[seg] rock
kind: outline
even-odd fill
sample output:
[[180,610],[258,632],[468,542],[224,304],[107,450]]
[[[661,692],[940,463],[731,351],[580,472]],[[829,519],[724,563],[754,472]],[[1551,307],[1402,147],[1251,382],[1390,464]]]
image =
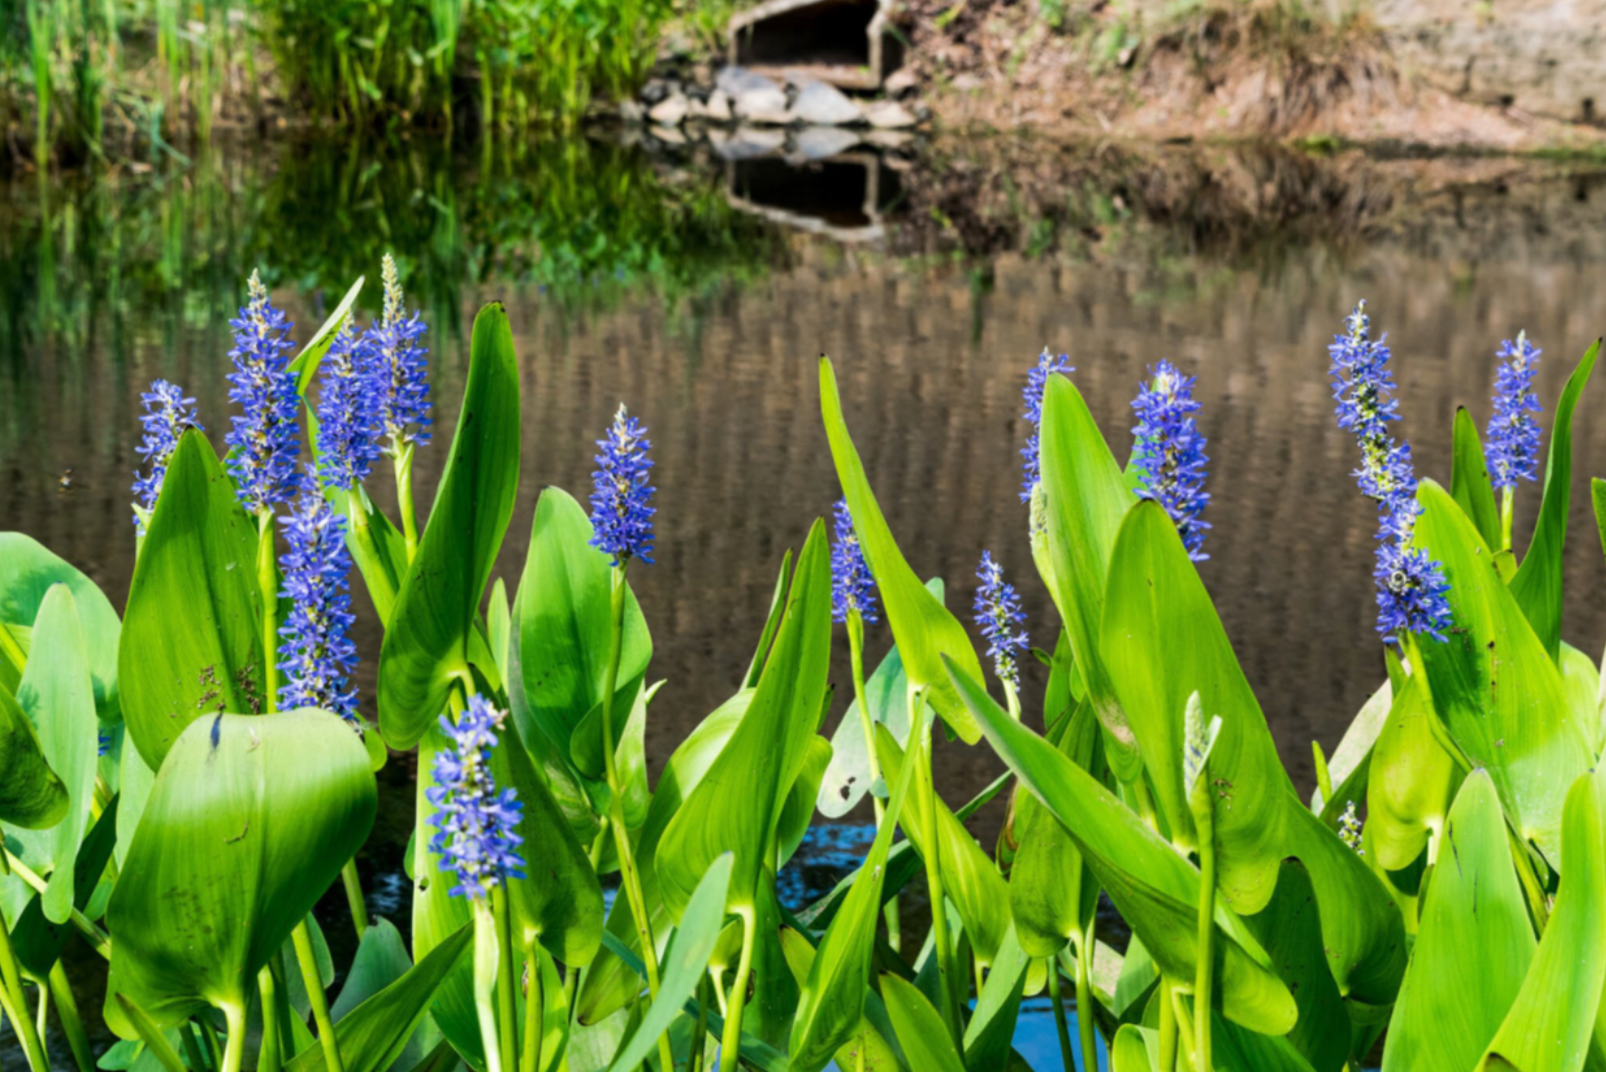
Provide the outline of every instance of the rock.
[[865,133],[863,141],[882,149],[897,151],[907,148],[914,140],[915,136],[906,130],[884,129],[875,129]]
[[642,123],[645,115],[645,110],[639,102],[631,100],[627,100],[620,103],[619,112],[620,119],[627,125],[638,125]]
[[780,89],[780,85],[770,78],[739,66],[728,66],[721,69],[715,79],[715,87],[733,99],[745,92],[766,89]]
[[642,89],[640,95],[641,101],[648,106],[656,105],[672,95],[673,87],[663,79],[653,78],[648,81]]
[[744,126],[738,128],[725,142],[712,144],[716,153],[726,161],[749,159],[769,155],[781,149],[786,141],[783,131]]
[[838,155],[851,149],[860,139],[856,133],[836,126],[811,126],[802,129],[794,137],[793,148],[796,155],[807,161],[818,161]]
[[790,121],[787,111],[787,98],[783,87],[773,80],[740,67],[727,67],[721,71],[715,84],[729,99],[732,112],[736,117],[763,124],[784,124]]
[[884,100],[871,103],[865,110],[864,117],[871,126],[880,129],[900,129],[914,127],[918,122],[917,117],[897,102]]
[[683,146],[687,144],[687,139],[685,135],[678,127],[670,126],[654,126],[648,129],[650,135],[664,145],[673,146]]
[[811,80],[802,84],[797,96],[790,107],[792,120],[815,126],[838,126],[859,122],[863,117],[862,110],[842,92],[833,86],[817,80]]
[[656,103],[647,113],[653,123],[664,126],[676,126],[684,120],[690,109],[688,98],[677,92]]
[[901,67],[885,80],[883,87],[885,93],[890,97],[900,96],[917,88],[918,84],[918,78],[910,67]]
[[710,121],[718,123],[729,123],[733,117],[729,98],[723,90],[716,88],[709,96],[702,110],[704,117]]

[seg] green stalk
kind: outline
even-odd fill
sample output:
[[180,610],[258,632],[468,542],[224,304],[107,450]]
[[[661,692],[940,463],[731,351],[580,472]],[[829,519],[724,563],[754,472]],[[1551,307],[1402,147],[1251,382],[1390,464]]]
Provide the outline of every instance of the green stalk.
[[1005,691],[1008,711],[1014,721],[1020,722],[1022,718],[1021,706],[1017,688],[1011,681],[1004,679],[1003,683]]
[[323,984],[319,972],[309,927],[304,917],[293,930],[294,946],[304,985],[310,1001],[326,1066],[329,1072],[343,1072],[343,1066]]
[[689,1072],[701,1072],[706,1051],[708,1028],[707,1016],[710,1000],[709,996],[710,982],[706,971],[699,979],[697,987],[698,1010],[689,1063]]
[[[199,1021],[199,1030],[205,1045],[205,1053],[212,1067],[216,1068],[221,1062],[223,1050],[216,1032],[208,1018],[203,1017]],[[263,1072],[260,1068],[257,1072]]]
[[543,953],[538,942],[532,938],[525,946],[525,961],[529,979],[525,994],[526,1011],[524,1031],[522,1059],[520,1064],[521,1072],[540,1072],[544,1029],[544,1004]]
[[[866,744],[870,772],[873,783],[882,783],[882,774],[876,747],[873,717],[868,706],[863,657],[864,629],[862,614],[856,609],[848,614],[847,627],[851,655],[853,686]],[[901,929],[898,899],[895,894],[884,907],[889,947],[896,953],[901,951]],[[881,798],[872,794],[872,798],[876,827],[879,832],[884,820],[885,804]]]
[[342,880],[359,943],[363,938],[368,927],[368,919],[364,895],[354,857],[346,861],[342,869]]
[[[74,926],[92,949],[109,962],[111,955],[111,941],[108,935],[95,923],[87,919],[80,910],[73,907],[69,917]],[[13,871],[28,885],[43,896],[48,883],[20,860],[10,855],[8,851],[0,850],[0,878]]]
[[1075,1007],[1078,1020],[1078,1030],[1083,1072],[1097,1072],[1099,1067],[1097,1059],[1096,1024],[1092,1011],[1094,998],[1091,982],[1091,963],[1096,942],[1094,934],[1090,931],[1079,945],[1076,966],[1075,991]]
[[398,497],[398,504],[402,519],[406,554],[409,564],[416,557],[419,539],[412,487],[412,469],[414,454],[414,444],[408,443],[396,453],[394,466]]
[[942,880],[940,838],[937,822],[936,794],[932,769],[932,734],[935,715],[927,717],[925,707],[925,688],[916,686],[909,693],[910,716],[918,721],[920,755],[917,759],[916,784],[918,802],[921,807],[928,849],[924,863],[930,895],[933,940],[937,960],[942,1000],[941,1014],[956,1047],[962,1052],[963,1027],[959,1009],[954,953],[947,925],[944,888]]
[[1173,1072],[1176,1068],[1178,1041],[1178,1028],[1172,998],[1172,986],[1169,980],[1162,975],[1159,992],[1159,1072]]
[[80,1072],[93,1072],[96,1062],[73,995],[61,962],[57,960],[48,974],[48,984],[53,996],[58,1018]]
[[245,1009],[231,1006],[222,1008],[227,1024],[227,1038],[220,1072],[241,1072],[246,1042],[247,1027]]
[[497,1044],[504,1067],[510,1070],[518,1068],[517,1020],[515,982],[515,960],[513,955],[511,915],[505,884],[499,884],[492,891],[492,909],[495,920],[498,945],[497,997],[498,1025]]
[[[613,732],[613,708],[622,653],[623,619],[627,593],[626,572],[628,563],[627,559],[612,569],[610,646],[601,711],[606,780],[609,790],[609,821],[612,828],[628,903],[634,920],[648,982],[650,998],[656,1000],[659,990],[659,968],[653,931],[623,812],[623,788],[619,780]],[[675,1068],[667,1034],[657,1039],[661,1066],[666,1069]]]
[[488,1072],[504,1072],[501,1057],[495,1007],[495,993],[499,953],[498,928],[493,909],[483,898],[473,898],[475,944],[474,951],[474,994],[476,1011]]
[[[37,1072],[49,1072],[50,1065],[46,1056],[35,1024],[29,1016],[22,984],[22,979],[4,918],[0,915],[0,981],[8,995],[8,1012],[13,1022],[14,1029],[23,1046],[30,1068]],[[0,878],[9,875],[9,868],[4,864],[8,853],[0,852]],[[41,1008],[44,1002],[41,994]]]
[[1061,1052],[1064,1072],[1076,1072],[1060,980],[1060,970],[1057,958],[1050,958],[1048,965],[1048,987],[1054,1016],[1056,1031]]
[[201,1051],[194,1034],[192,1022],[185,1022],[180,1029],[181,1043],[186,1061],[189,1067],[196,1072],[204,1072],[209,1066]]
[[1512,549],[1512,541],[1514,514],[1514,487],[1505,487],[1502,492],[1501,515],[1501,529],[1502,549],[1508,551]]
[[1209,781],[1209,766],[1206,760],[1190,793],[1189,800],[1196,828],[1200,857],[1200,888],[1197,925],[1197,957],[1194,987],[1194,1072],[1212,1072],[1211,1006],[1212,1002],[1214,926],[1213,917],[1216,892],[1217,863],[1214,842],[1213,806]]
[[276,656],[279,644],[277,615],[278,609],[278,569],[272,511],[264,509],[258,516],[259,538],[257,561],[258,582],[263,605],[263,675],[264,686],[263,709],[268,712],[276,711],[278,679]]
[[[755,923],[753,907],[747,906],[738,910],[743,929],[743,938],[738,967],[730,988],[720,1054],[719,1069],[734,1072],[739,1068],[741,1027],[755,944]],[[673,1068],[672,1063],[664,1067]]]
[[282,1058],[279,1035],[280,1029],[277,1001],[277,989],[271,968],[265,966],[257,973],[263,1021],[261,1042],[257,1067],[259,1072],[279,1072],[282,1065]]

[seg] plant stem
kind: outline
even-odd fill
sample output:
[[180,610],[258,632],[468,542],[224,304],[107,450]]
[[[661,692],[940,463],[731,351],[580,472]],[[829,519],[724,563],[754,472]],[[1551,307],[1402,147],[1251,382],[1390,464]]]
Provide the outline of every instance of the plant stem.
[[[205,1045],[205,1053],[214,1068],[218,1067],[222,1058],[222,1047],[219,1042],[216,1032],[208,1018],[202,1017],[199,1021],[199,1029]],[[259,1068],[257,1072],[263,1072]]]
[[[8,1011],[31,1068],[37,1072],[48,1072],[50,1066],[41,1043],[36,1026],[29,1016],[22,984],[22,979],[4,917],[0,915],[0,981],[9,996]],[[0,851],[0,877],[7,875],[9,870],[5,863],[7,853]]]
[[[656,1001],[659,991],[659,968],[654,935],[623,811],[623,789],[618,774],[613,727],[613,712],[622,652],[623,620],[627,593],[626,572],[628,563],[628,558],[612,569],[610,647],[604,682],[601,712],[605,771],[609,794],[609,814],[628,904],[635,924],[651,998]],[[675,1067],[667,1034],[657,1039],[661,1067],[671,1070]]]
[[[862,614],[856,609],[848,614],[847,627],[851,657],[853,686],[866,745],[868,762],[873,785],[882,785],[883,777],[876,748],[874,727],[875,721],[868,705],[863,656],[864,628]],[[896,953],[901,951],[901,929],[897,895],[893,895],[884,907],[889,947]],[[871,791],[876,827],[878,832],[883,824],[885,813],[885,802]]]
[[504,1067],[510,1070],[518,1068],[517,1018],[515,970],[516,962],[513,956],[511,914],[505,884],[498,884],[492,892],[492,909],[496,924],[498,952],[497,994],[498,1028],[497,1041]]
[[925,689],[916,686],[909,691],[909,717],[917,723],[920,755],[908,759],[919,764],[916,773],[916,786],[927,842],[924,864],[930,895],[933,942],[937,959],[940,987],[943,998],[941,1012],[956,1049],[962,1052],[962,1023],[958,1006],[954,954],[947,925],[945,895],[941,870],[940,834],[937,822],[938,813],[932,768],[933,758],[932,739],[935,714],[928,718],[925,709]]
[[246,1042],[247,1027],[245,1009],[225,1006],[223,1010],[227,1025],[227,1037],[220,1072],[241,1072]]
[[492,908],[482,897],[473,900],[473,915],[475,940],[474,955],[474,998],[482,1045],[485,1055],[488,1072],[503,1072],[495,1006],[496,977],[499,969],[498,960],[500,953],[496,919]]
[[1514,487],[1503,488],[1501,508],[1501,531],[1502,549],[1510,551],[1512,547],[1512,540],[1514,513]]
[[[738,910],[743,929],[743,938],[738,967],[730,988],[720,1054],[720,1072],[735,1072],[739,1068],[741,1027],[755,943],[755,923],[753,907],[748,906]],[[664,1067],[674,1068],[672,1063]]]
[[1057,958],[1050,958],[1048,964],[1048,986],[1061,1053],[1064,1072],[1076,1072],[1060,980],[1060,970]]
[[1011,682],[1007,680],[1003,682],[1006,698],[1007,710],[1014,721],[1020,722],[1022,717],[1021,707],[1017,687]]
[[1096,1022],[1092,1011],[1094,999],[1091,981],[1091,963],[1097,939],[1090,930],[1079,945],[1077,952],[1075,987],[1075,1008],[1078,1021],[1078,1030],[1083,1072],[1098,1072],[1096,1031]]
[[346,861],[342,869],[342,878],[356,933],[360,944],[368,928],[368,919],[364,895],[354,857]]
[[259,1072],[278,1072],[282,1065],[282,1059],[279,1034],[280,1028],[277,999],[277,988],[272,969],[266,965],[258,972],[258,983],[262,1013],[262,1034],[257,1067]]
[[58,959],[48,973],[48,984],[52,992],[58,1017],[72,1053],[80,1072],[92,1072],[96,1064],[89,1040],[78,1011],[78,1007],[61,963]]
[[544,1029],[544,956],[539,942],[533,939],[525,946],[525,962],[529,980],[525,997],[526,1009],[521,1068],[521,1072],[540,1072]]
[[304,917],[293,931],[294,945],[305,988],[309,998],[328,1072],[343,1072],[343,1066],[322,980],[320,974],[309,928]]
[[1214,840],[1213,805],[1207,760],[1200,771],[1189,800],[1196,828],[1200,857],[1200,888],[1197,925],[1197,957],[1194,987],[1194,1072],[1212,1072],[1211,1006],[1214,972],[1214,925],[1213,918],[1216,890],[1217,863]]
[[273,516],[270,510],[263,510],[259,517],[259,541],[257,561],[258,581],[262,601],[263,619],[263,681],[264,685],[263,710],[269,712],[276,711],[278,673],[276,655],[279,644],[277,615],[279,586]]
[[1162,976],[1159,991],[1159,1072],[1174,1072],[1176,1065],[1178,1042],[1178,1031],[1174,1007],[1172,1001],[1172,986],[1169,980]]
[[414,444],[408,443],[396,454],[394,466],[398,497],[398,505],[402,520],[406,556],[409,563],[416,557],[419,539],[412,487],[412,468],[414,453]]
[[[71,921],[94,951],[109,961],[111,956],[111,939],[98,925],[86,918],[80,910],[75,907],[69,912]],[[41,895],[46,891],[47,882],[20,860],[10,855],[8,851],[0,850],[0,878],[13,870],[23,881]]]
[[689,1072],[701,1072],[706,1051],[708,1029],[707,1014],[710,1000],[709,995],[710,984],[708,975],[705,971],[699,978],[697,990],[698,1011],[689,1061]]
[[192,1023],[186,1021],[179,1029],[184,1056],[189,1067],[196,1072],[205,1072],[209,1067],[196,1040]]

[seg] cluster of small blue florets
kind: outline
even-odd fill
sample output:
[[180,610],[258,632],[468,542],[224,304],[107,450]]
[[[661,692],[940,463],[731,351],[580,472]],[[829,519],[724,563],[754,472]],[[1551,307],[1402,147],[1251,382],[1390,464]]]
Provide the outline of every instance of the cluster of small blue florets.
[[455,872],[459,883],[449,893],[483,900],[507,877],[523,878],[524,861],[517,850],[523,839],[515,832],[523,810],[512,787],[498,792],[490,768],[490,751],[495,747],[505,715],[479,695],[472,697],[455,726],[444,714],[439,721],[442,728],[453,740],[455,748],[438,752],[433,760],[432,785],[425,794],[436,810],[430,821],[436,830],[429,847],[439,857],[441,870]]
[[1022,450],[1024,476],[1020,500],[1029,503],[1041,478],[1040,459],[1040,430],[1042,418],[1042,406],[1049,376],[1057,373],[1068,374],[1075,371],[1066,355],[1052,356],[1046,346],[1039,356],[1037,363],[1029,372],[1026,386],[1023,390],[1023,416],[1031,427],[1026,443]]
[[987,551],[983,551],[977,575],[982,583],[976,594],[974,603],[975,619],[988,643],[987,655],[993,659],[995,675],[1002,681],[1016,688],[1019,683],[1019,667],[1016,656],[1027,650],[1029,642],[1026,630],[1015,628],[1026,620],[1016,588],[1004,580],[1002,568]]
[[834,505],[834,540],[831,553],[833,592],[833,617],[836,622],[846,622],[855,611],[866,624],[878,622],[876,587],[867,563],[845,498]]
[[372,403],[374,356],[370,335],[357,330],[349,320],[332,342],[321,367],[321,386],[317,409],[318,427],[317,431],[319,475],[322,486],[349,490],[367,477],[381,452],[378,434],[379,428]]
[[1384,338],[1370,339],[1370,321],[1362,301],[1346,321],[1346,332],[1337,336],[1329,348],[1333,391],[1339,426],[1355,434],[1363,460],[1355,474],[1362,492],[1377,503],[1380,521],[1374,573],[1379,609],[1377,629],[1389,641],[1398,641],[1404,633],[1425,634],[1443,642],[1451,618],[1442,566],[1421,549],[1410,546],[1419,509],[1410,445],[1396,442],[1388,430],[1389,423],[1398,419],[1393,379],[1387,365],[1391,355]]
[[1514,489],[1519,479],[1532,481],[1537,478],[1540,441],[1540,426],[1534,416],[1543,408],[1531,387],[1542,351],[1533,346],[1525,332],[1520,332],[1516,340],[1504,340],[1496,355],[1501,362],[1497,374],[1492,416],[1489,422],[1487,440],[1488,466],[1493,487],[1497,489]]
[[155,506],[166,472],[169,461],[183,432],[190,428],[200,429],[195,399],[186,397],[180,387],[161,378],[151,384],[150,389],[140,397],[145,412],[141,419],[143,438],[137,449],[143,464],[150,468],[144,473],[136,472],[132,490],[136,499],[134,518],[137,532],[143,536],[149,512]]
[[310,480],[292,513],[283,520],[289,549],[281,560],[284,586],[280,596],[293,602],[292,610],[280,630],[279,669],[286,674],[277,699],[281,708],[313,707],[331,711],[350,721],[356,721],[356,691],[348,683],[356,658],[356,648],[347,635],[355,619],[350,609],[349,582],[351,559],[344,540],[344,524]]
[[646,429],[621,405],[605,438],[596,442],[601,451],[594,459],[598,467],[593,473],[594,488],[590,497],[593,532],[590,544],[610,556],[615,568],[634,557],[650,565],[654,541],[653,516],[657,509],[650,504],[655,489],[648,483],[653,462],[647,455],[651,445],[645,435]]
[[419,313],[407,314],[394,258],[387,252],[382,263],[384,298],[381,321],[370,330],[369,339],[373,354],[373,389],[376,393],[378,410],[376,420],[380,434],[387,440],[387,449],[397,455],[410,443],[426,444],[430,438],[428,429],[432,422],[428,383],[425,377],[427,350],[418,342],[427,328]]
[[1140,479],[1138,495],[1160,502],[1172,519],[1192,560],[1201,561],[1209,557],[1200,550],[1210,524],[1200,517],[1211,496],[1203,490],[1208,459],[1203,450],[1207,439],[1198,431],[1193,415],[1202,407],[1191,395],[1196,378],[1183,376],[1173,364],[1163,360],[1154,368],[1151,382],[1142,385],[1132,405],[1138,417],[1132,463]]
[[248,303],[230,323],[234,334],[229,399],[242,407],[224,441],[233,450],[227,462],[241,502],[251,512],[261,514],[295,497],[301,483],[297,463],[300,446],[297,419],[298,392],[296,375],[288,370],[288,352],[294,348],[288,337],[291,326],[283,312],[272,305],[257,272],[249,280]]

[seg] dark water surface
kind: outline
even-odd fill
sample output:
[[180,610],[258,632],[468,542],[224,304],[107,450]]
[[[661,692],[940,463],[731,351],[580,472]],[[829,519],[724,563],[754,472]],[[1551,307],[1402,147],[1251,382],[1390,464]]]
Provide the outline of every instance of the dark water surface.
[[[221,155],[160,173],[0,185],[0,528],[26,531],[84,570],[122,606],[135,554],[128,505],[142,390],[153,377],[173,378],[194,395],[215,445],[228,425],[226,321],[258,264],[304,340],[351,280],[392,249],[431,325],[431,379],[442,433],[456,422],[473,309],[492,298],[508,303],[523,377],[522,492],[498,571],[515,582],[539,490],[551,484],[585,496],[595,440],[621,400],[650,427],[659,493],[657,564],[632,573],[655,643],[653,674],[669,681],[652,707],[647,740],[651,771],[737,685],[761,628],[780,560],[839,494],[818,414],[817,355],[835,358],[849,424],[890,525],[917,571],[947,578],[950,605],[968,611],[980,551],[990,549],[1023,591],[1033,642],[1051,647],[1058,621],[1032,570],[1018,485],[1024,372],[1044,346],[1073,356],[1077,381],[1120,455],[1129,445],[1130,401],[1147,367],[1165,357],[1196,376],[1211,459],[1208,560],[1200,567],[1297,787],[1310,789],[1312,739],[1329,751],[1384,672],[1370,585],[1373,513],[1349,479],[1356,448],[1332,423],[1325,348],[1355,300],[1364,296],[1395,349],[1403,422],[1423,474],[1447,483],[1451,419],[1458,404],[1485,423],[1496,345],[1525,327],[1545,350],[1537,388],[1549,411],[1571,366],[1606,325],[1606,190],[1597,176],[1541,164],[1307,158],[1275,150],[1035,150],[1030,146],[935,146],[854,166],[875,169],[875,196],[819,168],[760,172],[691,155],[675,162],[619,146],[575,142],[461,155],[421,144],[374,151],[315,145]],[[1577,417],[1565,637],[1589,653],[1606,643],[1606,573],[1584,479],[1606,469],[1606,427],[1587,398]],[[362,861],[376,910],[404,918],[409,897],[398,859],[411,824],[410,757],[393,757],[375,843]],[[989,748],[939,747],[938,788],[957,806],[1002,770]],[[841,875],[836,837],[790,882],[803,897]],[[448,448],[444,437],[418,454],[421,504],[430,502]],[[363,704],[370,711],[378,632],[362,602]],[[1046,675],[1028,661],[1025,704],[1032,719]],[[990,847],[1003,812],[995,804],[972,823]],[[814,210],[832,222],[833,237],[792,228]],[[1531,524],[1538,486],[1519,496],[1519,532]],[[851,690],[843,653],[835,677],[840,709]],[[344,910],[332,901],[325,929],[345,935]],[[754,212],[761,191],[788,201]],[[890,638],[872,629],[876,657]]]

